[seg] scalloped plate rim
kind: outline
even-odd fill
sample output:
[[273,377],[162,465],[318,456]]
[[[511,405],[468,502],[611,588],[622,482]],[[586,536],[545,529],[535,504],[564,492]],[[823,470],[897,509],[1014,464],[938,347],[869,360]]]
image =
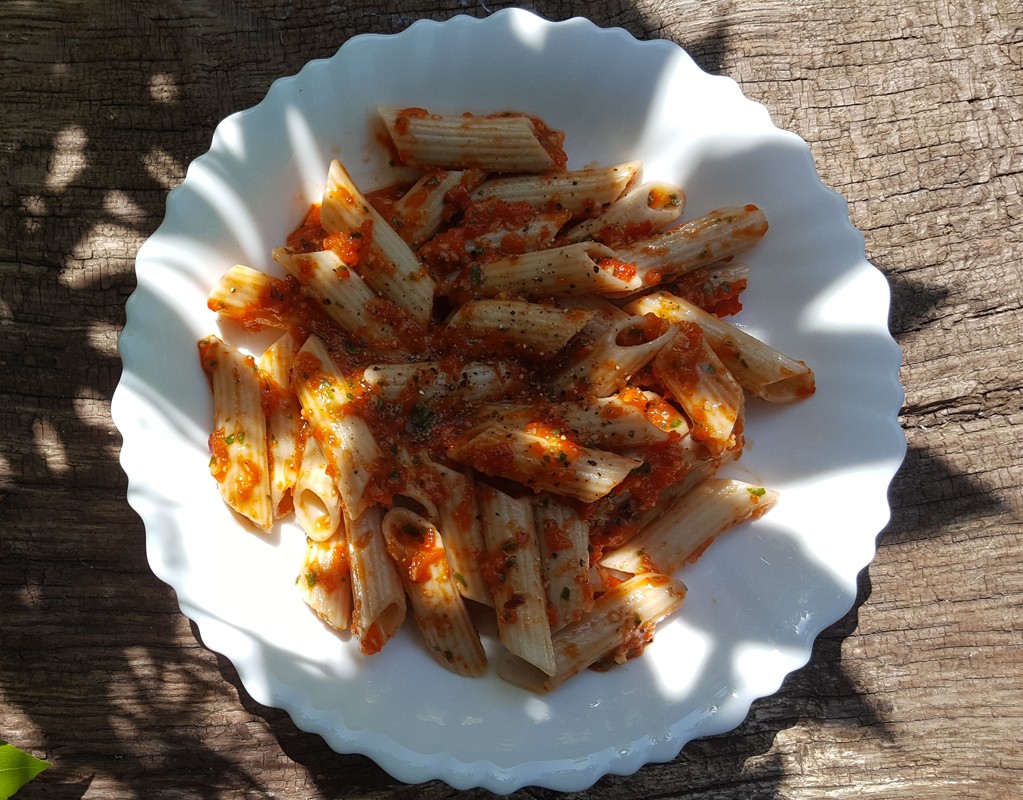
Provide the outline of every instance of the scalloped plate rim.
[[[629,742],[640,746],[624,751],[612,743],[589,754],[588,758],[532,760],[505,766],[487,759],[461,760],[454,754],[419,753],[381,734],[368,735],[319,716],[301,699],[286,705],[278,701],[284,692],[271,680],[253,690],[252,666],[224,640],[226,623],[179,594],[181,610],[197,624],[207,646],[222,653],[234,663],[245,687],[261,703],[285,708],[300,728],[320,734],[338,752],[365,753],[398,779],[415,783],[439,777],[457,788],[484,787],[503,794],[530,784],[568,791],[583,789],[605,774],[630,774],[648,762],[670,760],[693,738],[724,732],[735,727],[745,718],[753,701],[777,690],[786,674],[808,662],[817,634],[849,611],[856,598],[856,577],[876,553],[876,539],[890,516],[890,510],[877,530],[871,532],[866,561],[841,565],[846,584],[826,615],[808,628],[801,647],[771,679],[769,692],[747,693],[694,727],[681,719],[671,726],[668,739]],[[242,126],[272,104],[273,98],[300,83],[302,76],[335,62],[346,48],[439,32],[457,25],[493,26],[506,20],[522,20],[531,25],[580,28],[590,35],[614,35],[630,45],[685,51],[669,41],[638,41],[622,28],[599,28],[582,17],[551,23],[523,10],[505,9],[485,19],[459,16],[447,21],[419,20],[399,34],[362,34],[346,42],[332,57],[309,61],[297,74],[275,79],[261,103],[230,115],[216,127],[209,150],[190,164],[183,184],[168,193],[165,219],[139,251],[136,261],[141,283],[127,303],[127,322],[119,340],[125,370],[111,403],[115,421],[123,436],[122,465],[129,479],[128,502],[146,522],[147,550],[154,574],[177,590],[174,572],[157,558],[163,535],[150,520],[154,505],[147,486],[139,483],[139,459],[143,459],[135,445],[125,404],[130,403],[130,337],[149,292],[141,279],[149,246],[174,227],[176,207],[192,172],[224,146],[223,134],[229,127]],[[887,454],[885,493],[905,453],[905,439],[895,417],[903,395],[898,379],[899,348],[889,336],[889,382],[877,387],[886,397],[892,451]],[[742,96],[742,101],[758,108],[774,130],[799,140],[813,166],[808,146],[794,134],[776,128],[762,105]],[[842,225],[845,235],[854,232],[862,251],[863,237],[846,217]],[[842,199],[818,180],[817,187],[832,198]],[[738,87],[730,78],[702,75]],[[367,737],[386,740],[366,747]],[[870,268],[864,251],[862,261]]]

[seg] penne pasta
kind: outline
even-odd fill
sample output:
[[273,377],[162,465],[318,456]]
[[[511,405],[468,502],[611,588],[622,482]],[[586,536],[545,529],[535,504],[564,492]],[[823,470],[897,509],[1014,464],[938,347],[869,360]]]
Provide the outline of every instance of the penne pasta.
[[666,279],[744,252],[754,245],[767,231],[768,223],[761,209],[753,204],[719,209],[654,237],[642,239],[617,249],[619,259],[634,265],[643,287],[653,287]]
[[431,461],[431,468],[440,487],[440,497],[437,504],[438,514],[438,528],[442,531],[446,553],[455,587],[463,597],[485,605],[494,606],[493,596],[480,568],[480,564],[485,550],[475,492],[475,484],[471,472],[462,473]]
[[342,374],[319,338],[312,335],[307,340],[296,357],[292,375],[292,383],[311,431],[328,462],[341,497],[345,513],[352,517],[359,517],[366,509],[369,502],[366,491],[381,453],[373,433],[364,419],[352,411],[354,385]]
[[661,182],[649,182],[633,188],[596,216],[579,222],[561,235],[560,240],[565,243],[592,241],[614,247],[624,245],[657,232],[678,220],[685,209],[686,195],[681,188]]
[[267,419],[269,476],[272,508],[275,519],[285,516],[293,506],[292,493],[299,475],[299,466],[303,458],[306,434],[298,401],[289,386],[293,359],[298,350],[298,342],[289,331],[276,340],[261,356],[258,362],[263,383],[262,398]]
[[602,566],[628,574],[653,573],[673,573],[697,558],[718,535],[748,519],[760,516],[776,503],[777,492],[734,479],[708,478],[653,520],[636,536],[622,546],[605,554],[599,562]]
[[563,396],[584,399],[588,396],[605,397],[624,387],[630,378],[655,358],[664,347],[670,346],[678,331],[670,326],[658,329],[650,325],[648,320],[640,316],[630,316],[612,324],[582,356],[571,363],[552,380],[552,388]]
[[594,588],[589,579],[589,526],[573,508],[550,497],[543,497],[533,508],[540,558],[547,592],[549,615],[552,631],[578,620],[584,613],[592,608]]
[[450,213],[454,210],[450,195],[456,192],[467,194],[483,180],[485,173],[478,170],[442,170],[428,173],[421,178],[394,204],[389,222],[402,239],[412,247],[416,247],[431,238],[441,227]]
[[342,329],[372,341],[382,343],[394,340],[394,335],[387,325],[377,323],[367,311],[377,296],[359,274],[349,268],[333,250],[329,250],[298,254],[292,254],[284,248],[278,248],[272,251],[273,258],[295,279],[319,298],[326,313]]
[[331,476],[328,462],[315,438],[306,442],[301,465],[294,488],[294,508],[298,522],[309,539],[319,542],[330,538],[338,529],[341,524],[343,515],[341,496]]
[[593,608],[579,619],[555,633],[552,642],[556,667],[552,673],[546,673],[519,660],[506,658],[498,664],[499,673],[505,680],[535,692],[551,692],[569,678],[603,658],[620,662],[639,654],[651,637],[654,625],[681,607],[687,591],[684,584],[665,575],[645,574],[633,577],[608,591],[595,601]]
[[735,451],[726,451],[719,455],[711,455],[704,446],[694,441],[691,436],[683,435],[666,443],[628,451],[631,456],[642,461],[643,466],[635,470],[615,491],[588,508],[587,513],[590,529],[591,562],[598,562],[602,553],[611,551],[629,541],[682,497],[713,474],[722,466],[735,458]]
[[586,325],[579,333],[580,341],[593,341],[597,339],[615,324],[627,319],[632,315],[610,301],[602,297],[594,295],[561,295],[554,298],[557,306],[561,308],[585,310],[593,313]]
[[518,391],[524,387],[520,372],[504,362],[487,363],[483,362],[471,362],[451,372],[445,369],[446,365],[438,361],[371,365],[365,369],[362,380],[373,392],[386,401],[393,402],[412,396],[426,402],[444,397],[455,398],[464,403],[488,402]]
[[434,525],[411,510],[394,507],[384,515],[382,526],[388,552],[395,561],[415,619],[431,657],[442,666],[458,674],[475,677],[486,673],[487,660],[477,632],[460,595],[455,586],[440,533]]
[[631,470],[641,465],[641,461],[614,453],[580,446],[543,425],[529,425],[520,430],[499,425],[487,425],[466,440],[455,444],[449,451],[450,457],[487,475],[514,480],[537,492],[544,491],[586,502],[592,502],[604,496],[622,481]]
[[381,107],[379,113],[394,145],[398,161],[405,164],[423,166],[437,166],[458,169],[476,168],[499,173],[523,172],[536,173],[562,168],[567,160],[561,146],[561,136],[551,131],[538,119],[512,114],[483,116],[431,114],[423,109]]
[[467,215],[481,212],[479,206],[492,207],[494,211],[492,223],[488,230],[478,232],[464,241],[463,253],[471,260],[488,253],[496,255],[524,255],[549,248],[553,245],[559,231],[570,218],[569,212],[557,211],[530,212],[529,217],[524,222],[513,213],[508,213],[507,218],[498,213],[504,205],[500,202],[478,203],[468,206]]
[[614,252],[603,245],[582,242],[561,247],[516,255],[488,264],[482,270],[477,289],[486,296],[508,293],[528,298],[536,298],[560,295],[616,295],[638,290],[642,285],[635,276],[623,278],[616,274]]
[[435,466],[425,451],[418,449],[414,451],[408,448],[398,446],[392,456],[392,474],[397,485],[390,503],[393,507],[400,505],[420,514],[432,522],[437,522],[439,518],[438,502],[442,495],[442,490],[438,487]]
[[334,159],[329,170],[320,212],[322,224],[326,231],[345,236],[352,256],[348,265],[358,270],[365,282],[408,314],[416,322],[425,326],[432,312],[435,283],[408,245],[368,202],[341,163]]
[[261,381],[256,361],[213,335],[198,342],[201,363],[212,384],[214,412],[214,429],[208,440],[211,456],[208,467],[217,482],[221,496],[228,506],[264,530],[268,530],[273,522],[267,446],[266,420],[261,403]]
[[570,431],[573,439],[584,445],[612,450],[667,441],[669,427],[660,425],[645,412],[652,400],[644,393],[632,390],[621,394],[595,399],[591,404],[571,403],[557,403],[524,405],[508,404],[492,404],[481,407],[479,418],[484,421],[514,427],[523,427],[531,423],[544,423],[558,430]]
[[347,537],[342,526],[331,536],[321,541],[308,539],[301,571],[296,580],[300,595],[306,604],[329,626],[338,631],[347,631],[351,623],[352,597]]
[[557,408],[566,425],[577,434],[581,442],[587,445],[613,450],[667,441],[668,431],[654,422],[645,412],[651,401],[645,394],[631,390],[626,392],[596,399],[586,406],[572,403],[559,404]]
[[382,527],[384,510],[376,505],[354,520],[346,516],[345,525],[348,535],[348,548],[353,599],[351,631],[359,641],[361,651],[368,655],[378,653],[398,630],[405,618],[407,609],[404,591],[396,565],[388,553]]
[[243,265],[235,265],[226,272],[208,294],[207,307],[221,316],[238,322],[248,328],[275,327],[284,327],[286,322],[273,306],[274,293],[281,291],[281,281],[267,274]]
[[655,358],[652,365],[653,374],[688,417],[692,438],[705,444],[715,453],[736,446],[742,434],[742,420],[745,404],[742,388],[703,338],[701,328],[691,323],[677,323],[680,334],[675,337],[671,346],[662,349]]
[[485,346],[492,347],[499,340],[499,347],[491,352],[498,357],[503,353],[526,350],[537,357],[549,356],[563,349],[585,325],[591,316],[589,312],[578,310],[565,310],[519,300],[480,300],[464,303],[446,323],[452,336],[465,337],[479,341]]
[[553,649],[532,507],[528,501],[513,498],[488,485],[481,484],[476,487],[485,547],[483,571],[493,595],[500,640],[507,650],[547,674],[553,674],[555,669]]
[[665,293],[656,292],[632,302],[629,307],[635,313],[651,313],[672,321],[687,321],[699,325],[709,345],[740,384],[754,395],[769,402],[782,403],[803,399],[815,392],[815,379],[813,371],[805,364],[779,352],[767,344],[736,327],[708,313],[679,297]]
[[537,209],[555,209],[568,212],[573,216],[591,216],[613,203],[632,185],[640,170],[640,162],[633,161],[613,166],[554,173],[498,178],[486,181],[472,193],[471,199],[476,200],[496,198],[507,203],[522,202]]
[[695,269],[660,285],[659,291],[677,295],[716,317],[726,317],[737,313],[743,309],[739,297],[747,287],[750,275],[750,265],[741,262],[727,261]]

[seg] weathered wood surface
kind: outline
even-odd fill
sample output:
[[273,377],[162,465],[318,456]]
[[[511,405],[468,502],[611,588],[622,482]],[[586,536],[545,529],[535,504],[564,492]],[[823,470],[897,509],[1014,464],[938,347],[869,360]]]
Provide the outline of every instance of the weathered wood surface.
[[[906,461],[891,489],[893,513],[853,611],[820,637],[809,665],[791,676],[732,733],[692,743],[671,763],[648,766],[632,777],[606,777],[580,798],[1019,798],[1023,785],[1023,558],[1021,441],[1023,204],[1021,16],[1016,0],[838,0],[718,2],[687,0],[611,0],[604,2],[537,2],[533,8],[553,20],[580,14],[644,38],[667,37],[687,47],[705,69],[735,78],[775,119],[808,140],[824,182],[848,198],[852,220],[865,233],[868,256],[892,282],[892,329],[904,351]],[[395,4],[206,0],[92,2],[7,0],[0,5],[0,644],[0,737],[53,762],[53,768],[20,793],[24,798],[483,797],[487,792],[455,792],[441,783],[403,787],[364,757],[334,755],[319,738],[299,732],[284,714],[251,701],[230,664],[203,647],[170,592],[147,568],[142,525],[128,506],[108,404],[120,371],[114,343],[133,284],[133,255],[160,221],[167,191],[182,180],[187,163],[207,149],[214,126],[226,114],[256,104],[275,77],[296,72],[308,58],[327,56],[356,32],[396,32],[416,19],[485,14],[507,4],[412,0]],[[523,789],[517,797],[552,797],[554,792]]]

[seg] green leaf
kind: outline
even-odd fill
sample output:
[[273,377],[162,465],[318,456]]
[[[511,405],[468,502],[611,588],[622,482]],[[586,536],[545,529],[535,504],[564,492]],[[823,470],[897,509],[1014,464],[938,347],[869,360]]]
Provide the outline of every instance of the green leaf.
[[10,744],[0,741],[0,800],[6,800],[11,797],[24,785],[50,766],[48,762],[38,759]]

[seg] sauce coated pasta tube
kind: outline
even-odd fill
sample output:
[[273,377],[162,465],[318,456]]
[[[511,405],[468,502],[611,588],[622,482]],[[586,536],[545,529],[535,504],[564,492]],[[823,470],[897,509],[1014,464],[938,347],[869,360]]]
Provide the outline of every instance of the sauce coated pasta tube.
[[256,361],[213,335],[199,342],[201,363],[212,383],[215,428],[209,439],[211,458],[208,467],[217,481],[222,498],[229,506],[261,528],[270,529],[273,518],[268,462],[266,422],[261,403],[261,381]]
[[561,145],[564,136],[550,130],[541,120],[518,114],[502,114],[482,116],[432,114],[421,108],[398,109],[381,106],[379,114],[393,142],[398,160],[409,165],[436,166],[460,169],[475,168],[501,173],[525,172],[530,173],[545,172],[565,167],[566,157]]
[[431,656],[443,666],[459,674],[474,677],[486,672],[487,660],[477,632],[454,582],[440,533],[434,525],[409,509],[393,508],[383,518],[383,529],[388,551],[395,560],[416,621]]

